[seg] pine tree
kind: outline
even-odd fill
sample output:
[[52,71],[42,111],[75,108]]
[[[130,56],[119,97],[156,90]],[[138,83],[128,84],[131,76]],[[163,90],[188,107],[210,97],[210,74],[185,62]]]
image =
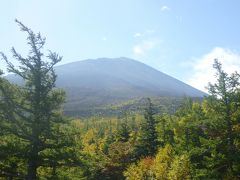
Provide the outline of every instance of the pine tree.
[[[6,111],[1,111],[1,115],[4,119],[4,123],[1,123],[1,129],[3,129],[6,134],[10,134],[15,138],[19,139],[25,146],[25,150],[24,154],[18,153],[25,158],[27,165],[27,172],[26,179],[37,179],[37,169],[41,166],[57,166],[61,159],[58,155],[66,157],[66,159],[70,159],[69,154],[63,154],[62,146],[63,147],[71,146],[72,140],[64,131],[64,125],[67,121],[62,117],[61,108],[64,101],[64,91],[55,88],[56,75],[53,68],[54,65],[61,61],[62,57],[55,53],[50,51],[48,55],[44,57],[43,48],[46,39],[42,37],[40,33],[36,34],[30,29],[17,20],[16,21],[22,31],[28,34],[27,43],[30,47],[29,53],[26,58],[22,57],[13,47],[12,50],[13,57],[20,63],[19,67],[14,66],[3,53],[1,53],[2,59],[7,63],[9,72],[21,77],[24,81],[24,85],[16,87],[13,96],[6,87],[2,87],[3,99],[8,99],[3,101],[3,104],[11,108]],[[66,163],[72,163],[70,160]]]
[[142,156],[153,156],[156,152],[158,148],[159,143],[158,142],[158,134],[156,128],[157,122],[154,117],[153,106],[149,97],[147,100],[147,106],[145,110],[144,117],[144,119],[140,126],[140,133],[137,145],[136,146],[135,154],[137,158],[141,157]]
[[157,128],[159,135],[158,140],[159,138],[159,142],[161,146],[165,146],[167,144],[171,144],[171,146],[174,142],[174,133],[172,125],[173,124],[172,121],[172,117],[169,115],[164,113],[164,114],[161,115],[157,117],[158,122],[158,126]]
[[[229,76],[222,68],[222,64],[216,59],[213,66],[217,72],[216,73],[216,83],[213,84],[209,83],[209,91],[210,95],[206,101],[206,105],[205,108],[208,109],[209,114],[214,122],[214,126],[216,126],[211,128],[210,139],[222,139],[215,142],[216,146],[215,152],[217,153],[215,156],[224,157],[221,163],[219,163],[221,161],[219,157],[218,164],[214,164],[215,168],[218,167],[219,173],[227,174],[227,173],[233,176],[239,175],[240,165],[239,167],[240,158],[240,152],[236,146],[239,142],[239,139],[237,129],[239,125],[240,112],[240,108],[239,104],[240,96],[239,85],[240,75],[236,72]],[[216,137],[211,137],[214,133]]]
[[118,141],[125,142],[127,142],[130,136],[130,130],[129,128],[127,119],[123,119],[121,123],[120,124],[119,128],[117,132],[117,135]]

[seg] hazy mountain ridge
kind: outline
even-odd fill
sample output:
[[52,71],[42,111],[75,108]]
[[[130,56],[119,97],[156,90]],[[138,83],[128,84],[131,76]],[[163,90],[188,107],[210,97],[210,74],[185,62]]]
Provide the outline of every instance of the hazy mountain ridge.
[[[206,94],[180,81],[155,69],[140,62],[126,58],[117,58],[113,59],[107,58],[102,58],[98,59],[92,59],[74,62],[54,67],[58,76],[56,86],[62,88],[66,91],[67,97],[65,107],[65,112],[71,113],[86,111],[97,109],[114,104],[121,103],[128,100],[146,97],[158,97],[162,96],[179,97],[185,96],[196,97],[202,97]],[[7,78],[14,82],[19,82],[19,79],[12,75]]]

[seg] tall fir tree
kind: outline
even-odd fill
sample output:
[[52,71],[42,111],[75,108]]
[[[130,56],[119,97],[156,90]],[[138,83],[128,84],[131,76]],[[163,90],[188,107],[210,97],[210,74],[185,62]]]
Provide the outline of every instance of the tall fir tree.
[[209,126],[210,128],[209,138],[212,143],[210,144],[215,144],[215,148],[213,151],[218,159],[216,160],[213,159],[212,165],[214,174],[220,174],[219,177],[222,178],[228,173],[228,177],[240,177],[240,168],[239,164],[240,160],[240,152],[237,147],[239,143],[239,131],[237,127],[239,127],[240,111],[240,107],[239,103],[240,99],[240,92],[239,88],[240,82],[240,75],[236,72],[230,75],[227,74],[222,68],[222,64],[216,59],[213,66],[216,71],[216,83],[213,84],[209,83],[209,90],[210,96],[206,99],[205,103],[205,107],[208,111],[208,117],[212,119],[214,126]]
[[117,130],[117,140],[123,142],[127,142],[129,140],[130,136],[130,129],[128,124],[129,120],[128,122],[128,117],[127,113],[125,113],[124,118],[122,120],[118,120],[121,121],[118,129]]
[[154,117],[153,105],[150,99],[151,98],[147,98],[147,106],[145,110],[144,117],[144,119],[140,126],[140,133],[138,138],[138,142],[136,145],[135,151],[135,155],[138,159],[139,158],[143,156],[153,156],[156,152],[158,148],[159,143],[158,142],[158,135],[156,127],[157,126],[157,122]]
[[[69,160],[66,163],[72,164],[70,154],[63,154],[64,150],[60,148],[68,147],[70,148],[73,142],[72,137],[64,131],[66,120],[63,116],[61,110],[64,99],[64,91],[55,88],[56,75],[54,71],[53,66],[60,62],[62,58],[55,53],[50,51],[48,55],[44,57],[43,48],[46,39],[42,37],[40,33],[36,34],[30,29],[23,25],[20,21],[16,20],[22,32],[28,33],[27,42],[30,48],[27,58],[22,57],[13,47],[12,50],[13,57],[17,60],[20,65],[17,67],[11,63],[5,55],[1,52],[2,59],[8,64],[8,73],[13,73],[25,81],[23,86],[15,86],[14,94],[5,86],[1,86],[1,106],[9,107],[8,111],[1,111],[1,119],[3,119],[3,123],[1,123],[1,130],[10,135],[22,143],[24,147],[24,152],[18,151],[21,149],[16,149],[17,152],[16,157],[23,157],[26,163],[26,170],[25,179],[33,180],[37,178],[37,171],[40,166],[43,167],[45,166],[52,167],[54,172],[56,166],[65,158]],[[69,149],[65,152],[70,152],[73,150]]]

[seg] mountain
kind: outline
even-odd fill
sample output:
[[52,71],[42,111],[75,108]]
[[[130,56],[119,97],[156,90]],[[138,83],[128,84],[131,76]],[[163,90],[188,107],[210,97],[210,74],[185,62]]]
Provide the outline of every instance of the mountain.
[[[113,59],[107,58],[101,58],[97,59],[92,59],[75,62],[55,67],[56,72],[58,76],[56,86],[62,88],[67,92],[67,98],[65,106],[65,110],[66,114],[76,115],[77,114],[82,115],[90,112],[95,113],[101,111],[103,107],[134,99],[138,99],[144,97],[164,97],[162,96],[177,97],[187,96],[194,97],[202,97],[206,94],[170,76],[140,62],[127,58],[117,58]],[[10,75],[9,79],[16,82],[16,77]]]

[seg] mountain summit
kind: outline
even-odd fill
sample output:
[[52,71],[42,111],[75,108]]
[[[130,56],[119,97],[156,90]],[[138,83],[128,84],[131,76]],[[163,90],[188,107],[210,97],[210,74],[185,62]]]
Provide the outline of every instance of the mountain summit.
[[56,72],[58,76],[57,82],[57,86],[65,88],[78,88],[79,93],[85,89],[87,89],[100,95],[105,92],[107,96],[112,97],[132,98],[142,96],[183,96],[200,97],[204,95],[204,93],[178,80],[155,69],[140,62],[131,59],[125,58],[118,58],[114,59],[106,58],[102,58],[98,59],[92,59],[75,62],[63,65],[56,67]]
[[[108,58],[101,58],[97,59],[89,59],[66,64],[55,67],[56,73],[58,76],[56,86],[62,88],[66,91],[67,97],[65,107],[65,112],[78,112],[105,106],[138,98],[147,97],[158,97],[162,96],[175,97],[187,96],[194,97],[202,97],[206,94],[172,77],[157,70],[138,61],[127,58],[116,58],[112,59]],[[13,77],[8,78],[15,81]]]
[[104,105],[113,104],[127,100],[144,97],[153,97],[166,96],[177,97],[181,96],[202,97],[206,94],[176,79],[157,70],[138,61],[127,58],[117,58],[113,59],[107,58],[100,58],[98,59],[92,59],[75,62],[56,67],[56,72],[58,76],[57,82],[57,86],[66,90],[67,96],[66,111],[75,111],[77,108],[80,112],[84,109],[95,108]]

